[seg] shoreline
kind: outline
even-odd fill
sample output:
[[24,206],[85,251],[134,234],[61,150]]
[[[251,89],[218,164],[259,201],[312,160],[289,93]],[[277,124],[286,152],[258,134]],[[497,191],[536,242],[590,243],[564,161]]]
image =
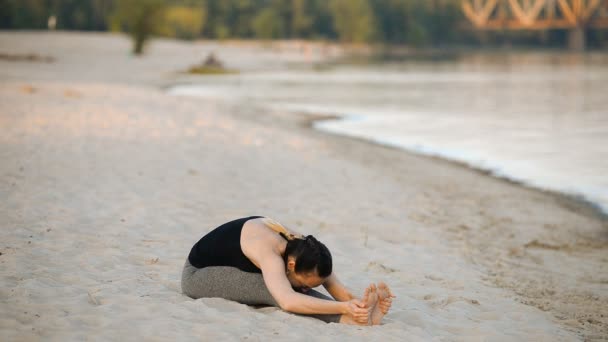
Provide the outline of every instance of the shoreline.
[[[273,309],[257,310],[218,299],[189,301],[179,290],[179,274],[186,251],[205,230],[237,214],[262,213],[322,238],[334,253],[341,278],[356,290],[377,279],[387,281],[399,296],[383,326],[360,330],[338,325],[323,326],[330,336],[358,340],[438,339],[603,340],[608,334],[606,279],[608,240],[608,225],[589,207],[559,195],[525,187],[454,162],[313,129],[314,121],[323,118],[266,109],[256,105],[227,103],[219,99],[178,98],[167,94],[161,85],[177,80],[167,74],[190,64],[218,46],[166,41],[152,43],[149,56],[133,60],[123,53],[129,41],[115,36],[67,34],[41,35],[0,33],[0,40],[19,52],[32,52],[57,58],[52,64],[2,63],[2,123],[7,129],[0,150],[6,161],[0,167],[0,191],[7,199],[0,208],[3,242],[0,261],[9,267],[0,268],[2,332],[17,339],[98,336],[116,340],[135,330],[143,338],[262,338],[314,338],[319,323]],[[219,56],[247,71],[274,59],[281,69],[301,56],[285,56],[256,48],[224,48]]]
[[[331,121],[339,121],[348,120],[348,115],[330,114],[323,114],[311,112],[302,112],[285,110],[286,114],[296,117],[295,120],[300,121],[310,129],[327,135],[344,138],[348,140],[354,140],[403,152],[409,154],[429,158],[430,160],[439,161],[458,166],[484,176],[503,181],[512,185],[536,191],[548,195],[553,196],[561,201],[565,207],[580,211],[586,215],[599,219],[600,221],[608,223],[608,207],[605,211],[599,204],[581,194],[572,194],[555,190],[538,187],[532,184],[529,184],[524,181],[497,174],[493,170],[481,168],[466,162],[431,153],[425,153],[387,143],[384,143],[357,136],[331,132],[315,127],[316,122]],[[195,84],[196,82],[193,80],[188,82],[180,81],[160,86],[159,89],[165,93],[169,93],[172,87]],[[169,94],[170,96],[183,97],[192,97],[192,95],[179,95]],[[264,107],[263,103],[258,105]],[[226,100],[219,99],[221,102]]]
[[508,184],[539,192],[556,198],[562,201],[566,207],[573,208],[602,221],[608,223],[608,211],[604,211],[599,205],[581,195],[575,195],[548,189],[539,188],[521,181],[498,175],[489,170],[476,167],[468,163],[436,155],[420,153],[406,148],[377,142],[361,137],[340,134],[321,130],[314,127],[315,123],[327,120],[344,120],[345,116],[328,114],[303,113],[291,112],[291,114],[301,116],[297,119],[302,121],[309,129],[337,137],[341,137],[348,140],[354,140],[376,146],[380,146],[412,155],[428,158],[430,160],[441,162],[460,167],[469,171],[498,180],[503,181]]
[[366,138],[320,130],[314,127],[315,122],[327,120],[343,120],[345,117],[337,116],[333,117],[329,116],[320,115],[321,119],[312,121],[310,128],[324,132],[327,134],[331,134],[351,139],[360,140],[372,144],[377,145],[415,155],[426,157],[432,160],[445,162],[462,167],[478,174],[500,180],[512,185],[532,190],[558,198],[564,202],[569,207],[576,207],[605,222],[608,222],[608,208],[604,209],[597,203],[581,194],[571,194],[555,190],[538,187],[532,184],[529,184],[522,180],[512,178],[498,174],[493,170],[481,168],[466,162],[439,155],[441,154],[419,152],[415,150],[386,143],[370,140]]

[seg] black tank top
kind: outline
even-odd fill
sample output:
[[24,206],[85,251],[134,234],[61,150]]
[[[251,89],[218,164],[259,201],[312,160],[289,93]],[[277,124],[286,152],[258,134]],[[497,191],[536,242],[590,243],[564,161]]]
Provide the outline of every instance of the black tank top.
[[202,268],[210,266],[232,266],[246,272],[257,273],[261,273],[261,270],[250,261],[244,254],[241,247],[240,240],[242,228],[246,221],[257,218],[261,218],[263,216],[250,216],[250,217],[238,219],[224,224],[216,228],[200,239],[193,247],[188,257],[190,264],[197,268]]

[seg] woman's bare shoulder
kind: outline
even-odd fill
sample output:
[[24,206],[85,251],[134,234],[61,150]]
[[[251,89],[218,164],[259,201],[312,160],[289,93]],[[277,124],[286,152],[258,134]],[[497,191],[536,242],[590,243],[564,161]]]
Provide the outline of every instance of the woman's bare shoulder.
[[243,251],[248,257],[252,254],[258,254],[258,252],[279,251],[280,244],[282,239],[279,234],[268,228],[265,224],[262,218],[248,220],[244,225],[241,234],[241,247]]
[[280,257],[284,248],[282,244],[284,240],[276,233],[267,227],[266,227],[262,219],[253,219],[246,222],[242,229],[240,241],[243,254],[255,265],[261,269],[264,260]]
[[246,221],[243,227],[242,231],[242,235],[246,235],[250,238],[265,238],[269,237],[273,235],[273,231],[267,227],[263,220],[266,218],[262,217],[261,218],[257,218]]

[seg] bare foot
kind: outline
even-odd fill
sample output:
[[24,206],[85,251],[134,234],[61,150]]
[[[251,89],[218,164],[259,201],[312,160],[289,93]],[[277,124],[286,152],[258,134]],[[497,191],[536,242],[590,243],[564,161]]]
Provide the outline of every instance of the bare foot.
[[392,298],[395,297],[390,290],[390,289],[385,283],[381,282],[378,284],[377,291],[378,301],[376,306],[373,309],[370,317],[372,325],[379,325],[384,317],[389,311],[392,304]]
[[379,306],[384,314],[387,314],[392,304],[392,298],[396,298],[396,297],[392,292],[388,286],[388,285],[383,282],[378,283],[379,302]]
[[376,285],[372,283],[367,289],[366,287],[362,300],[370,310],[369,325],[373,325],[372,318],[373,312],[375,311],[379,300],[379,298],[377,290]]
[[370,324],[361,323],[357,322],[353,317],[343,314],[340,318],[339,323],[343,324],[356,325],[360,325],[365,326]]
[[370,284],[370,286],[365,289],[362,299],[357,302],[365,304],[365,308],[369,308],[369,316],[366,322],[362,322],[358,321],[353,317],[349,315],[342,315],[340,319],[340,323],[344,324],[359,325],[371,325],[371,314],[374,309],[378,303],[378,297],[377,290],[375,284]]
[[352,316],[347,315],[343,315],[340,318],[340,323],[346,324],[361,325],[372,325],[372,317],[374,310],[376,310],[378,306],[378,290],[375,284],[370,284],[365,290],[361,299],[361,301],[366,307],[370,309],[370,314],[367,322],[363,323],[355,320]]

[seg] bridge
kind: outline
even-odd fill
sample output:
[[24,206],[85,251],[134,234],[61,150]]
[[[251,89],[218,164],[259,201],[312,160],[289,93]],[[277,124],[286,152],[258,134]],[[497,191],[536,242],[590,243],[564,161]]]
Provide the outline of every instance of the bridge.
[[591,28],[608,28],[608,0],[462,0],[462,9],[465,15],[476,28],[488,30],[533,30],[566,29],[570,30],[568,43],[570,48],[574,50],[583,50],[585,46],[585,30]]

